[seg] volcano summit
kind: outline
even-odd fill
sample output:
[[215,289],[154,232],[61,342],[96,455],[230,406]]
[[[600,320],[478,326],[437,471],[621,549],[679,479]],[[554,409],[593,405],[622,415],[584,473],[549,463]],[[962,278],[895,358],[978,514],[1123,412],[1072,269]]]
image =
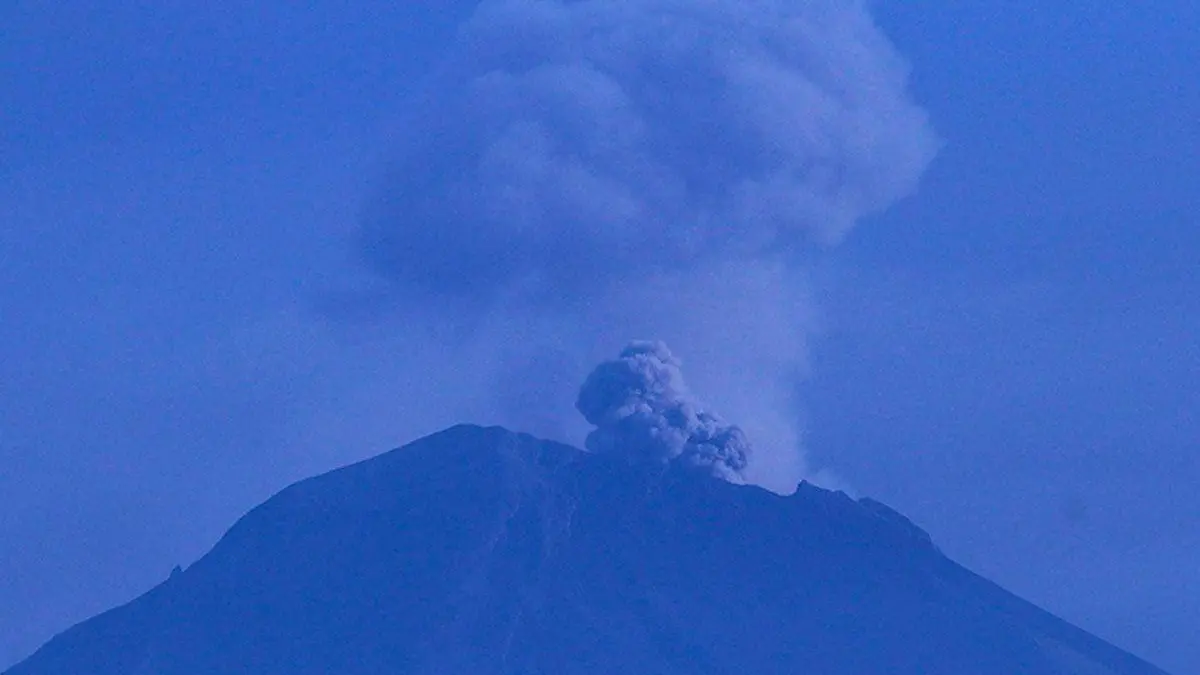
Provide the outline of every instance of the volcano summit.
[[498,428],[458,426],[370,460],[292,485],[242,518],[207,555],[145,595],[62,633],[6,675],[265,674],[666,674],[767,673],[977,675],[1159,675],[1163,672],[1025,602],[943,557],[926,534],[887,506],[804,484],[790,497],[708,476],[682,463],[634,464],[615,454],[591,453]]
[[789,497],[744,484],[741,473],[753,455],[742,431],[706,409],[686,388],[677,361],[661,342],[636,342],[594,370],[581,389],[577,407],[596,428],[587,438],[587,451],[494,427],[457,426],[384,455],[292,485],[245,515],[206,556],[140,598],[66,631],[5,675],[377,674],[482,675],[683,675],[817,673],[825,675],[1161,675],[1162,671],[1040,610],[946,559],[925,532],[885,505],[802,483]]

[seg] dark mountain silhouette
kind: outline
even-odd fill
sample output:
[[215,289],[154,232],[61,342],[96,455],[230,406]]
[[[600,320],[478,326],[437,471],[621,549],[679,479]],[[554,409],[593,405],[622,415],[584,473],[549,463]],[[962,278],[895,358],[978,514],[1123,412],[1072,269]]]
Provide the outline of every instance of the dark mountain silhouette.
[[206,556],[137,600],[83,623],[57,637],[7,675],[426,674],[568,675],[579,674],[677,675],[803,673],[822,675],[1149,675],[1163,672],[1017,598],[944,557],[924,532],[883,504],[805,485],[787,498],[675,468],[650,469],[497,428],[458,426],[382,456],[290,486],[242,518]]

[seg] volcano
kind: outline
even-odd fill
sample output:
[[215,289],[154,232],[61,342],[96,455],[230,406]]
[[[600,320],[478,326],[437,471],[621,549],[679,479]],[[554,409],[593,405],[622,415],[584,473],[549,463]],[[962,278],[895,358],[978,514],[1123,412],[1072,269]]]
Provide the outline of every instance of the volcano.
[[6,675],[278,674],[667,675],[810,673],[825,675],[1161,675],[1163,671],[1023,601],[944,557],[926,533],[884,504],[804,484],[788,497],[669,465],[646,466],[501,429],[462,425],[363,462],[294,484],[246,514],[207,555],[142,596],[59,635]]

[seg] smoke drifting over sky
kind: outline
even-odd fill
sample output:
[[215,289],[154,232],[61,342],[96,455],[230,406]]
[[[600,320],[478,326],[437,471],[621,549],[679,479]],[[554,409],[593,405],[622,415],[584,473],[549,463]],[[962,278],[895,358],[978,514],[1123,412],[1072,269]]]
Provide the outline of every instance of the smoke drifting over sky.
[[716,260],[773,258],[809,240],[833,243],[861,216],[882,209],[913,188],[935,146],[924,115],[905,95],[905,69],[858,1],[828,0],[801,3],[785,0],[592,0],[577,2],[498,0],[482,3],[418,112],[380,208],[365,229],[371,259],[387,276],[444,292],[484,293],[518,284],[534,284],[547,295],[584,291],[599,283],[664,270],[689,270]]
[[633,462],[669,463],[675,460],[733,482],[741,482],[751,454],[751,448],[742,430],[708,411],[692,396],[683,379],[679,362],[662,342],[633,342],[623,350],[618,359],[602,363],[588,377],[580,392],[576,406],[589,422],[598,427],[587,436],[587,448],[594,452],[624,455]]
[[[431,294],[472,318],[481,340],[528,345],[526,352],[494,358],[500,381],[519,382],[546,359],[582,370],[612,348],[637,335],[670,341],[709,379],[704,390],[721,392],[717,407],[753,417],[744,423],[781,490],[791,489],[804,470],[798,459],[771,460],[798,452],[799,439],[791,403],[792,378],[803,365],[811,313],[798,260],[808,249],[834,244],[862,217],[881,210],[912,190],[938,145],[922,111],[906,94],[906,67],[857,0],[583,0],[494,0],[481,3],[410,113],[396,161],[359,234],[370,266],[406,293]],[[530,398],[510,390],[509,400]]]

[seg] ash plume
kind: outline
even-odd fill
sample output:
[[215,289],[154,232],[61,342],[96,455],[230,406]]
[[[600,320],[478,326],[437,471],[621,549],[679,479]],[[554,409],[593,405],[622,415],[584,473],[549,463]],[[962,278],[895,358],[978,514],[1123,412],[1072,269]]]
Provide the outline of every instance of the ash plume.
[[706,410],[688,390],[680,369],[681,364],[662,342],[637,341],[627,346],[616,359],[602,363],[589,375],[580,392],[576,407],[595,428],[586,438],[586,447],[593,452],[622,455],[634,463],[668,463],[678,461],[732,482],[743,482],[752,449],[740,427],[725,423],[718,415]]
[[494,0],[482,2],[417,111],[381,202],[363,228],[368,257],[386,277],[446,294],[494,294],[520,285],[547,302],[585,293],[616,280],[663,270],[686,271],[718,260],[774,258],[809,242],[836,243],[862,215],[881,210],[914,187],[935,146],[923,112],[905,94],[906,70],[859,2],[842,0]]
[[[693,370],[720,409],[735,412],[759,448],[747,479],[788,491],[804,473],[792,393],[814,330],[803,261],[843,239],[860,218],[883,210],[914,189],[938,144],[923,111],[907,94],[907,67],[858,0],[483,0],[409,110],[393,164],[366,213],[358,237],[365,261],[408,304],[407,315],[467,327],[468,344],[446,360],[505,384],[496,421],[528,427],[529,419],[556,429],[574,425],[570,404],[523,415],[512,402],[546,399],[550,385],[565,402],[575,398],[565,382],[577,382],[600,357],[593,344],[621,344],[637,334],[659,336],[704,367]],[[552,351],[553,362],[572,371],[527,396],[519,391]]]

